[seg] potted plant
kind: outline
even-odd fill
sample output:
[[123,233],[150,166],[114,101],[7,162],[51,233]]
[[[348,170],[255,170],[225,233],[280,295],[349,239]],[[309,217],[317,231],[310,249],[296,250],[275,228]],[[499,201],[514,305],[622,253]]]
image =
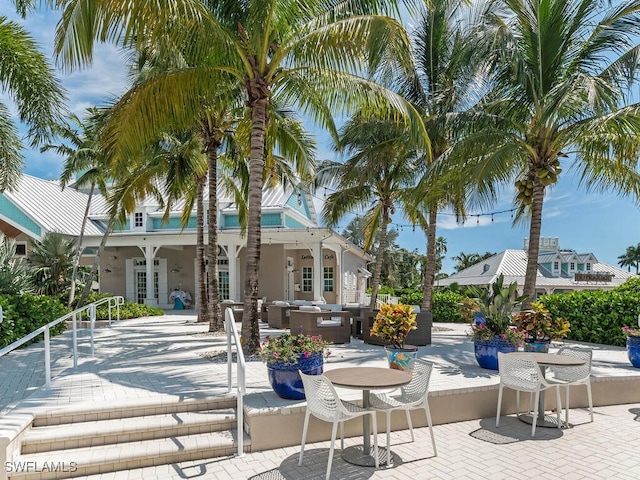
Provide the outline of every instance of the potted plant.
[[299,374],[299,370],[311,375],[319,375],[323,373],[324,359],[330,355],[328,348],[329,343],[320,336],[305,335],[301,333],[295,335],[285,333],[276,337],[267,336],[260,346],[259,355],[267,364],[268,375],[270,383],[276,394],[282,398],[297,400],[305,398],[302,382]]
[[565,337],[569,331],[570,324],[564,317],[553,317],[547,308],[539,301],[531,302],[530,308],[522,311],[518,313],[514,316],[513,323],[524,334],[524,350],[536,352],[548,352],[549,346],[551,340],[557,340]]
[[411,305],[401,304],[385,304],[381,305],[380,309],[376,316],[371,329],[370,334],[383,340],[390,368],[411,372],[413,367],[413,362],[417,356],[418,346],[413,346],[405,345],[405,339],[411,330],[416,329],[416,316]]
[[636,328],[626,326],[622,327],[623,333],[627,336],[626,343],[628,356],[629,360],[634,367],[640,368],[640,328]]
[[479,315],[475,315],[475,319],[471,327],[471,335],[474,342],[474,350],[477,361],[481,367],[494,370],[498,370],[497,353],[516,351],[523,338],[522,333],[512,324],[513,316],[513,310],[523,302],[526,296],[517,296],[517,283],[513,282],[508,286],[504,286],[504,277],[502,273],[486,290],[475,287],[470,288],[471,295],[477,303]]

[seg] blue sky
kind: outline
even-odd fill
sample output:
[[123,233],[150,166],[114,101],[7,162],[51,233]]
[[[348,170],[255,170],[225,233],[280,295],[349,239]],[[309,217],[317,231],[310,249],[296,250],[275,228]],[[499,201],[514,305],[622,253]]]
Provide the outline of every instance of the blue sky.
[[[574,249],[580,253],[591,252],[601,261],[617,266],[617,257],[623,254],[628,246],[640,243],[640,209],[631,199],[621,198],[613,193],[588,193],[584,187],[579,186],[567,159],[563,159],[563,172],[558,183],[547,195],[543,212],[542,235],[546,237],[558,237],[561,248]],[[523,248],[524,238],[528,236],[528,225],[522,224],[514,226],[509,212],[492,216],[469,217],[464,225],[456,224],[454,216],[442,215],[439,219],[438,235],[446,238],[448,251],[442,271],[451,274],[454,270],[453,257],[461,252],[470,253],[499,252],[507,248],[516,249]],[[99,45],[96,49],[93,66],[70,74],[58,73],[68,93],[68,109],[81,116],[87,107],[103,104],[125,90],[127,78],[123,55],[110,45]],[[51,54],[55,24],[58,19],[58,13],[47,11],[34,12],[24,21],[15,15],[13,4],[7,0],[0,0],[0,13],[23,24],[40,44],[44,53]],[[63,160],[52,152],[42,153],[35,151],[24,151],[26,173],[43,178],[51,179],[59,177]],[[426,247],[425,235],[418,230],[413,231],[402,218],[394,218],[395,227],[400,231],[399,246],[424,252]],[[330,136],[309,125],[317,137],[320,159],[333,158]],[[507,189],[493,209],[478,213],[486,214],[511,209],[512,190]],[[13,105],[7,95],[0,92],[0,100],[12,109]],[[336,230],[340,231],[349,222],[346,218]]]

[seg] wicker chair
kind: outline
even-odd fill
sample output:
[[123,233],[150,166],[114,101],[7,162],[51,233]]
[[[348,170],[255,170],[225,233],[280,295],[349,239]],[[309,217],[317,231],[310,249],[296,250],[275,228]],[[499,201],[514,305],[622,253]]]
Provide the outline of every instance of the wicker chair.
[[290,329],[293,334],[302,333],[306,335],[322,335],[323,339],[333,343],[339,344],[350,343],[351,331],[351,327],[350,323],[351,313],[343,311],[322,311],[317,307],[308,307],[302,306],[300,309],[291,311],[289,321]]
[[386,432],[387,454],[387,461],[391,461],[390,442],[390,424],[391,412],[395,410],[405,410],[407,421],[411,434],[412,442],[415,441],[410,414],[410,410],[424,408],[433,446],[434,456],[437,456],[437,453],[430,411],[428,401],[428,390],[433,364],[420,359],[416,359],[412,375],[412,379],[410,383],[402,387],[400,395],[390,395],[386,393],[370,393],[369,397],[371,407],[386,413]]
[[592,350],[587,348],[580,348],[563,346],[559,350],[557,355],[565,355],[580,359],[585,361],[584,365],[564,367],[552,367],[553,376],[548,379],[549,383],[557,384],[565,387],[566,396],[565,397],[565,423],[568,427],[569,409],[569,387],[572,385],[586,385],[591,422],[594,422],[593,409],[593,404],[590,379],[592,358]]
[[305,415],[299,459],[299,466],[302,466],[305,445],[310,415],[314,416],[324,421],[332,423],[332,434],[326,474],[326,480],[329,480],[331,470],[338,423],[340,427],[341,450],[344,450],[344,421],[370,414],[373,428],[375,467],[379,468],[377,436],[377,428],[375,410],[366,410],[355,404],[341,400],[337,394],[335,388],[329,379],[322,375],[307,375],[300,371],[300,375],[303,383],[307,404]]
[[557,410],[557,427],[561,428],[560,413],[561,405],[559,387],[551,384],[546,381],[538,364],[532,356],[528,355],[510,355],[498,351],[498,363],[500,378],[498,401],[496,420],[496,427],[498,427],[500,418],[503,388],[506,387],[516,390],[516,414],[519,419],[520,413],[520,391],[528,392],[535,395],[533,411],[531,436],[535,436],[538,414],[540,392],[547,389],[555,388],[556,392]]

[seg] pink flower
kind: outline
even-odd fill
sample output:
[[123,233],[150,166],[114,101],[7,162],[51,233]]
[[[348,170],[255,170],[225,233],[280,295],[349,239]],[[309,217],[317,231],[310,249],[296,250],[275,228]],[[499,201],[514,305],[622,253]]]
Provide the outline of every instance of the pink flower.
[[279,356],[280,355],[276,352],[274,352],[273,355],[274,358],[278,358]]
[[303,354],[304,358],[308,358],[310,354],[308,351],[304,351]]

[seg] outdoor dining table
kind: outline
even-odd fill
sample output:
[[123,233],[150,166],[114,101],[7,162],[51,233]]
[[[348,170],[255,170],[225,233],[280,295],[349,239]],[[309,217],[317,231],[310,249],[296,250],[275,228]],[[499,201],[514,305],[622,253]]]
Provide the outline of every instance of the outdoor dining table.
[[[323,373],[334,385],[342,388],[362,390],[363,394],[362,408],[370,408],[369,394],[371,390],[393,389],[407,384],[411,381],[412,375],[402,371],[389,368],[373,367],[356,367],[334,368]],[[363,444],[346,448],[342,453],[342,458],[350,463],[362,466],[375,466],[375,459],[371,452],[369,419],[366,415],[363,419]],[[379,449],[379,463],[389,464],[391,459],[386,459],[386,449]]]
[[[546,367],[552,367],[556,366],[561,367],[578,366],[582,365],[586,362],[581,359],[569,356],[548,353],[532,352],[512,352],[507,355],[525,355],[533,357],[540,366],[545,368],[540,368],[543,378],[546,376]],[[540,392],[538,407],[538,411],[537,426],[557,429],[558,425],[556,417],[552,415],[545,415],[544,404],[545,406],[545,390]],[[517,416],[520,420],[530,424],[534,421],[531,414]]]

